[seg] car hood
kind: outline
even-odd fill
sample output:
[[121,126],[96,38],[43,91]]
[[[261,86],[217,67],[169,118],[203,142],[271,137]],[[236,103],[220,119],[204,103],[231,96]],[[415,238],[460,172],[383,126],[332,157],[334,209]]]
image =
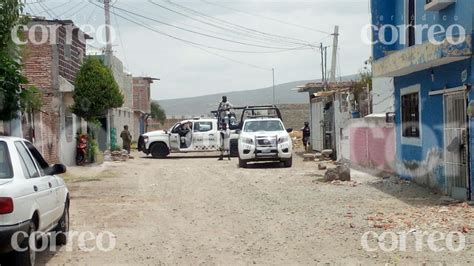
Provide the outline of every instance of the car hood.
[[162,135],[166,135],[167,133],[165,131],[161,130],[156,130],[158,131],[154,131],[148,132],[142,135],[145,136],[151,136]]
[[242,131],[241,136],[246,137],[251,137],[260,136],[258,137],[265,136],[272,137],[276,136],[280,137],[282,136],[286,136],[289,134],[285,131],[276,131],[270,132],[264,131],[260,131],[258,132],[243,132]]

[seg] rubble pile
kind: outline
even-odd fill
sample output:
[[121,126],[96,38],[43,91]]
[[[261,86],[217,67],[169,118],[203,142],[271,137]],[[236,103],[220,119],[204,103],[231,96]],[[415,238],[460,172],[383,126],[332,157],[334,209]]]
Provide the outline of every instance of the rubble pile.
[[127,151],[125,150],[118,151],[114,151],[106,150],[104,153],[104,161],[126,161],[129,159],[129,155]]
[[453,231],[458,231],[464,233],[468,233],[474,230],[474,208],[465,203],[460,203],[447,206],[429,206],[421,208],[419,207],[408,207],[404,213],[389,213],[377,212],[368,216],[366,219],[370,227],[388,230],[411,230],[415,229],[424,230]]

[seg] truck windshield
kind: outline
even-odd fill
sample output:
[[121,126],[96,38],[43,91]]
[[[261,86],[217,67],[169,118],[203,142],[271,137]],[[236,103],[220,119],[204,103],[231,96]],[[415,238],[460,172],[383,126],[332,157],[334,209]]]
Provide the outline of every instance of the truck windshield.
[[8,179],[13,177],[13,174],[11,162],[9,154],[7,145],[4,141],[0,141],[0,179]]
[[282,125],[280,121],[275,120],[272,120],[268,121],[249,121],[245,124],[244,128],[244,132],[254,132],[265,131],[269,132],[276,131],[282,131],[284,130]]

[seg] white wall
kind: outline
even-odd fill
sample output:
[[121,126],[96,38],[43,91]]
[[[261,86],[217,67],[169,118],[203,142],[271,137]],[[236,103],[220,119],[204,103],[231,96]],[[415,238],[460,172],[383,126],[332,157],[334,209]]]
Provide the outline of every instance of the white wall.
[[394,78],[374,78],[373,81],[372,97],[373,109],[373,114],[381,114],[389,112],[394,112]]

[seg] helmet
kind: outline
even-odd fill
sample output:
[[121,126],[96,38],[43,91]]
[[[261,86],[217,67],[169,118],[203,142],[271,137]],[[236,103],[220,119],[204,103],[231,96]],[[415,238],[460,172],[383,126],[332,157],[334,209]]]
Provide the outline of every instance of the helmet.
[[227,96],[223,96],[222,99],[223,102],[227,102]]
[[309,122],[305,122],[304,124],[305,126],[309,126]]

